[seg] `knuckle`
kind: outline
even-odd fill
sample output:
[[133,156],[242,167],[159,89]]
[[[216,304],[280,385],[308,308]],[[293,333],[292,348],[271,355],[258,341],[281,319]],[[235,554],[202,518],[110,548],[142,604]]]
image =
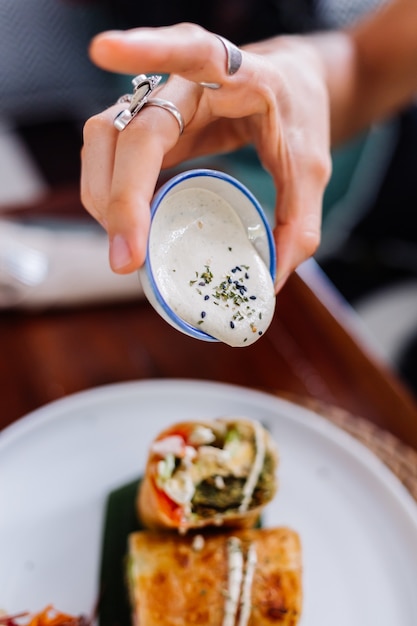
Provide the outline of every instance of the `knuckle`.
[[332,170],[332,162],[331,158],[330,151],[324,151],[315,156],[313,168],[316,180],[320,182],[321,184],[326,185],[330,178]]
[[307,150],[300,147],[298,148],[301,162],[304,164],[305,170],[310,181],[314,181],[315,185],[323,189],[327,184],[330,178],[332,169],[332,163],[330,149],[317,145],[312,144]]
[[122,222],[136,223],[140,209],[141,204],[139,198],[128,189],[122,189],[118,189],[113,191],[108,200],[108,204],[107,211],[110,222],[116,220],[121,223]]
[[300,242],[299,240],[300,247],[303,251],[306,258],[313,256],[317,250],[320,244],[321,240],[321,233],[319,228],[312,228],[307,227],[300,234]]
[[88,141],[89,139],[98,135],[103,132],[104,128],[108,128],[109,122],[107,118],[103,113],[99,113],[89,118],[85,123],[83,128],[83,132],[84,142]]
[[300,244],[307,257],[312,256],[317,250],[321,241],[321,218],[320,201],[316,205],[312,205],[311,209],[303,218],[300,230]]
[[206,32],[204,28],[197,24],[190,22],[185,21],[178,24],[177,28],[182,31],[182,35],[188,38],[200,38]]

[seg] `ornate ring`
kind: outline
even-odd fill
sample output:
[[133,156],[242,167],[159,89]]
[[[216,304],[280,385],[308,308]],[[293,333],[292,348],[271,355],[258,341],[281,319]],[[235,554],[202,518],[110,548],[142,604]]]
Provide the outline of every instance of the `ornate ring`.
[[172,115],[173,115],[177,122],[179,126],[180,136],[184,129],[184,121],[182,116],[180,112],[176,106],[170,101],[158,98],[152,98],[147,100],[144,104],[144,106],[156,106],[161,108],[167,111]]
[[[220,40],[224,47],[226,52],[226,69],[227,75],[231,76],[235,74],[239,69],[242,63],[242,53],[240,49],[235,45],[225,38],[221,36],[216,34],[215,36]],[[221,87],[221,83],[216,83],[200,82],[199,84],[204,87],[212,89],[217,89]]]
[[139,112],[147,102],[150,95],[157,86],[163,77],[159,75],[154,75],[148,76],[144,74],[141,74],[132,79],[133,90],[133,94],[127,94],[120,97],[117,102],[129,103],[129,107],[121,111],[114,119],[113,123],[116,129],[120,131],[124,130],[126,127]]

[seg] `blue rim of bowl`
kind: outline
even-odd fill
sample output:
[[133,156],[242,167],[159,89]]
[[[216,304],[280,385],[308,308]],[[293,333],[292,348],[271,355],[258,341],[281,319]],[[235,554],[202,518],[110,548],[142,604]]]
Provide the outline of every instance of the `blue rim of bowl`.
[[[153,198],[151,205],[151,220],[150,229],[152,226],[152,222],[156,212],[161,202],[168,192],[184,180],[206,176],[212,178],[218,178],[238,188],[240,192],[248,198],[258,213],[264,226],[267,238],[270,257],[269,270],[273,282],[275,281],[276,271],[276,250],[271,228],[268,222],[265,214],[260,204],[253,194],[239,181],[230,175],[220,171],[208,169],[193,169],[178,174],[162,185]],[[205,332],[191,325],[175,313],[163,297],[158,287],[151,268],[149,249],[149,239],[148,237],[147,251],[145,264],[145,268],[148,279],[156,299],[159,304],[171,321],[177,326],[186,334],[194,338],[211,342],[219,342],[220,340]]]

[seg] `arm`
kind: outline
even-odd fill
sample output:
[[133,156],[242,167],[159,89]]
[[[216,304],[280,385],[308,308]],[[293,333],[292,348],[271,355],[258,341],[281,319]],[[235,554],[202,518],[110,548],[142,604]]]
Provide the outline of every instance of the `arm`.
[[278,37],[248,46],[253,52],[272,57],[285,45],[294,45],[297,41],[311,44],[318,53],[324,68],[326,82],[329,95],[331,122],[331,141],[333,145],[343,142],[370,125],[394,113],[412,100],[413,96],[417,94],[417,2],[413,0],[394,0],[351,27],[344,30],[314,34],[301,37]]
[[331,106],[331,135],[333,144],[340,143],[368,126],[389,116],[412,101],[417,92],[417,2],[413,0],[395,0],[355,26],[343,32],[311,36],[310,40],[319,52],[324,62]]

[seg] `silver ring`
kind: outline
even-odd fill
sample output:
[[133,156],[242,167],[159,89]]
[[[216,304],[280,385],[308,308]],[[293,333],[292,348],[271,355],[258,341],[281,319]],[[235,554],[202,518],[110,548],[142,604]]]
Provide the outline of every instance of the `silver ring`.
[[226,69],[229,76],[235,74],[239,69],[242,63],[242,53],[239,48],[223,37],[219,35],[215,35],[222,43],[226,51],[227,59]]
[[179,126],[180,136],[183,132],[184,128],[184,121],[182,116],[180,112],[176,106],[171,102],[163,99],[157,98],[152,98],[147,100],[144,104],[144,106],[156,106],[161,108],[167,111],[172,115],[173,115],[177,122]]
[[126,127],[145,105],[150,95],[157,86],[163,77],[159,75],[154,75],[148,76],[144,74],[141,74],[133,78],[132,82],[133,88],[133,94],[126,94],[120,97],[117,102],[120,103],[129,103],[129,107],[121,111],[114,119],[113,123],[116,129],[120,131],[124,130]]
[[[226,51],[226,71],[229,76],[234,75],[239,69],[242,63],[242,53],[238,47],[233,44],[225,38],[221,36],[216,34],[215,36],[220,40],[224,47]],[[219,89],[222,85],[218,83],[200,82],[199,84],[203,87],[214,89]]]

